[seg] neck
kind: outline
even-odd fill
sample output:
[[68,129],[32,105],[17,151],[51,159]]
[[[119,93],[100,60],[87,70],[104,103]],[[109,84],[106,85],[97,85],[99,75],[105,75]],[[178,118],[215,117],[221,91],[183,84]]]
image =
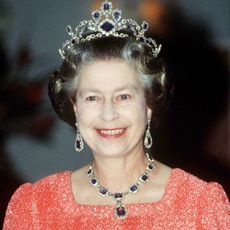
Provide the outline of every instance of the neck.
[[107,187],[111,192],[122,192],[126,191],[129,186],[133,183],[137,181],[139,177],[144,171],[146,167],[146,163],[147,161],[146,156],[143,149],[131,154],[122,157],[116,158],[104,158],[96,156],[94,158],[94,167],[95,175],[103,186]]

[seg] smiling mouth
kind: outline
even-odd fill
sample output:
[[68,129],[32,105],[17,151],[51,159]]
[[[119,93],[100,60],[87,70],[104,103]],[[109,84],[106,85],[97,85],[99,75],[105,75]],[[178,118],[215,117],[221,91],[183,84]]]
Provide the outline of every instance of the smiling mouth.
[[127,128],[122,128],[118,129],[97,129],[97,133],[101,136],[105,138],[117,138],[121,136],[125,133],[126,129]]

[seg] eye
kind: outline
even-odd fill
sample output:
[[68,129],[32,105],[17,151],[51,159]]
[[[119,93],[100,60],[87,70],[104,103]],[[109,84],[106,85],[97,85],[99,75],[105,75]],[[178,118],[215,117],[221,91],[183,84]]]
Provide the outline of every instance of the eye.
[[98,97],[96,96],[88,96],[86,99],[86,101],[97,101],[98,99]]
[[130,100],[132,97],[130,94],[124,93],[122,94],[120,94],[116,96],[115,101],[118,103],[126,102]]
[[131,98],[132,97],[128,94],[121,94],[119,97],[120,100],[127,100]]

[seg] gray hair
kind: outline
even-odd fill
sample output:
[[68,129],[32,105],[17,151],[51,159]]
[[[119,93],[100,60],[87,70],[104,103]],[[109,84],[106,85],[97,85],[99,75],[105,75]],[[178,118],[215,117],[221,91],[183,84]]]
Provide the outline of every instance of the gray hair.
[[101,60],[122,60],[126,61],[132,65],[137,69],[140,82],[144,89],[148,106],[156,111],[156,107],[162,99],[165,93],[165,70],[163,65],[158,58],[153,57],[150,49],[140,42],[130,38],[123,38],[107,37],[75,45],[73,49],[66,51],[67,52],[66,58],[59,70],[55,71],[52,75],[49,82],[49,95],[54,108],[60,118],[68,123],[72,126],[75,122],[75,118],[73,115],[72,106],[70,102],[70,98],[75,98],[72,96],[76,96],[76,91],[82,65],[90,64],[90,63]]

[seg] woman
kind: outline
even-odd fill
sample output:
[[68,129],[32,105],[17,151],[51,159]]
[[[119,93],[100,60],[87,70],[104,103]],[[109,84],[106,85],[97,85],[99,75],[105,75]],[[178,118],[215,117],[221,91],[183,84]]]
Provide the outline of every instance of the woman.
[[164,69],[157,57],[161,49],[153,40],[144,36],[148,26],[146,22],[141,25],[130,19],[122,19],[120,10],[112,10],[112,4],[106,1],[102,4],[101,9],[92,13],[93,19],[81,22],[74,32],[69,25],[66,30],[72,38],[64,43],[60,53],[64,61],[61,67],[51,77],[49,84],[49,94],[55,110],[61,119],[76,127],[76,140],[75,147],[77,151],[83,151],[85,141],[93,153],[93,162],[73,172],[61,172],[44,178],[33,184],[28,183],[21,186],[13,196],[9,204],[5,219],[4,229],[60,229],[229,229],[229,204],[226,196],[221,186],[215,183],[207,183],[179,169],[172,169],[158,162],[153,160],[151,151],[152,141],[150,130],[150,122],[155,120],[164,95],[165,77]]

